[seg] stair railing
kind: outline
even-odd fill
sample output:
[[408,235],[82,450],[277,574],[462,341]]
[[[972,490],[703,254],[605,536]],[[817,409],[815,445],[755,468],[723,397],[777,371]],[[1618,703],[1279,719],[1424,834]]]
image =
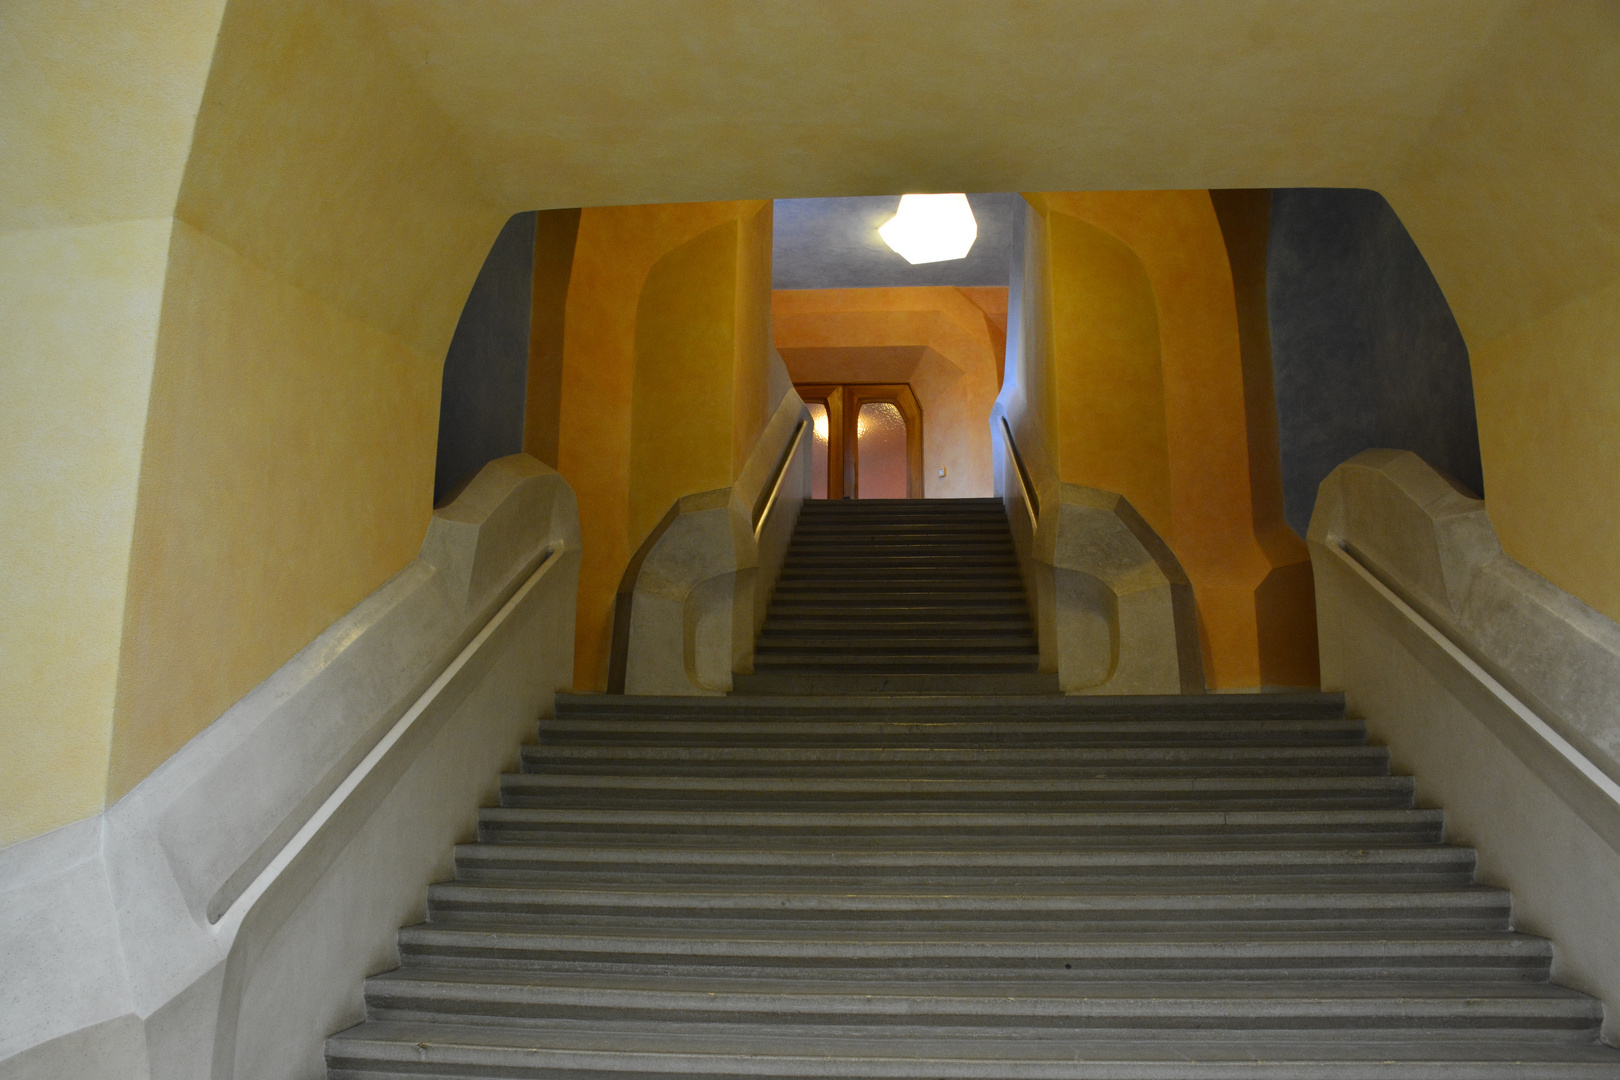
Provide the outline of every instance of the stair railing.
[[803,440],[802,436],[810,421],[801,419],[795,428],[776,466],[771,483],[762,490],[762,495],[756,502],[752,518],[753,532],[757,541],[764,528]]
[[1029,515],[1032,534],[1038,526],[1039,514],[1039,498],[1032,482],[1010,426],[1005,416],[1001,416],[1001,424],[1009,453],[1014,463],[1025,507]]

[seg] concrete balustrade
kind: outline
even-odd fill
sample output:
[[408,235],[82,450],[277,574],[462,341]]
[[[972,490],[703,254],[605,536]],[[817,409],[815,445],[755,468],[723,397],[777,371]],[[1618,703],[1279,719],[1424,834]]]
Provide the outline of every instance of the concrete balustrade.
[[809,495],[811,482],[808,412],[798,394],[789,390],[783,397],[732,486],[679,497],[629,565],[616,608],[610,689],[630,694],[717,695],[731,691],[733,672],[751,672],[754,645],[802,503]]
[[478,807],[494,796],[496,773],[517,763],[520,745],[571,678],[580,539],[573,493],[558,473],[524,454],[490,462],[454,502],[434,514],[419,557],[297,654],[104,813],[0,851],[0,1077],[129,1080],[288,1078],[321,1074],[321,1038],[361,1018],[361,978],[395,963],[394,929],[421,916],[421,889],[448,873],[450,846],[472,834]]
[[1552,938],[1557,945],[1553,979],[1604,998],[1608,1039],[1620,1032],[1620,945],[1613,932],[1620,915],[1620,731],[1613,703],[1620,699],[1620,626],[1523,566],[1503,551],[1485,506],[1409,451],[1369,450],[1342,464],[1321,484],[1309,535],[1316,586],[1324,690],[1343,690],[1352,715],[1365,717],[1372,738],[1388,744],[1396,771],[1416,774],[1418,804],[1446,806],[1446,839],[1478,848],[1480,881],[1514,889],[1514,928]]

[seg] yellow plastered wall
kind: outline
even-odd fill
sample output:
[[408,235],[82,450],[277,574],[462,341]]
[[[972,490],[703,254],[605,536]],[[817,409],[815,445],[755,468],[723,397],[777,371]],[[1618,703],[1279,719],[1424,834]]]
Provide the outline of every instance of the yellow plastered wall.
[[[649,530],[680,495],[730,484],[737,464],[738,433],[752,428],[748,450],[764,425],[767,378],[769,307],[770,204],[755,201],[587,208],[581,214],[566,305],[558,468],[575,490],[580,512],[583,548],[576,630],[575,686],[583,690],[605,688],[611,636],[613,598],[629,559]],[[691,415],[688,389],[708,388]],[[642,317],[644,301],[659,313]]]
[[444,354],[462,299],[505,215],[481,194],[444,121],[382,39],[365,7],[293,0],[234,0],[224,17],[176,209],[151,381],[105,774],[106,799],[120,797],[335,620],[415,557],[431,511],[436,419]]
[[628,547],[649,533],[674,500],[683,494],[725,487],[732,478],[733,388],[737,336],[738,222],[729,221],[713,227],[666,255],[652,268],[642,288],[636,314],[632,401]]
[[0,842],[1,846],[93,814],[104,806],[132,526],[175,204],[223,5],[218,0],[62,4],[49,0],[20,0],[6,5],[0,41],[0,131],[7,163],[0,173],[0,346],[0,562]]
[[[893,5],[850,6],[832,20],[816,5],[779,5],[749,14],[632,0],[610,21],[591,5],[506,4],[469,19],[462,0],[391,0],[371,5],[255,0],[223,0],[12,0],[0,41],[0,123],[9,156],[0,176],[0,282],[5,288],[5,468],[0,693],[0,843],[73,820],[103,803],[122,639],[141,636],[160,670],[128,677],[146,683],[191,642],[157,597],[123,608],[144,423],[186,414],[148,400],[147,383],[166,384],[159,342],[193,340],[169,315],[205,303],[165,297],[177,186],[186,172],[185,225],[354,323],[324,354],[333,365],[367,354],[370,327],[436,364],[487,245],[511,212],[547,207],[938,190],[1140,190],[1317,185],[1370,187],[1385,193],[1427,258],[1458,318],[1473,360],[1488,508],[1510,553],[1611,616],[1620,616],[1620,550],[1610,541],[1620,494],[1617,293],[1620,289],[1620,14],[1610,0],[1449,0],[1355,5],[1330,19],[1316,6],[1211,0],[1150,34],[1136,5],[1038,5],[1011,19],[1000,6],[953,1],[924,48],[894,49],[918,31]],[[129,762],[149,761],[207,710],[141,744],[159,688],[131,687],[131,713],[117,706]],[[281,506],[316,537],[296,558],[358,535],[344,504]],[[257,594],[252,603],[289,648],[316,619],[309,604]],[[247,686],[262,656],[231,642],[208,686]],[[1035,379],[1010,389],[1055,431],[1054,401]],[[263,519],[233,503],[213,528],[241,537]],[[289,455],[368,443],[364,424],[332,442],[283,445]],[[386,525],[402,474],[361,515]],[[628,412],[604,462],[608,472],[628,461]],[[257,403],[222,400],[218,413],[258,423]],[[208,575],[168,583],[206,596],[222,582]],[[251,340],[280,316],[244,311]],[[1019,432],[1026,456],[1045,462],[1042,439]],[[600,376],[629,388],[629,362]]]
[[1620,436],[1620,170],[1620,7],[1602,0],[1567,0],[1557,4],[1520,4],[1495,25],[1487,45],[1451,86],[1411,157],[1388,183],[1378,185],[1418,244],[1452,308],[1469,348],[1488,512],[1507,553],[1615,620],[1620,613]]
[[1056,366],[1059,417],[1057,451],[1062,480],[1124,494],[1155,530],[1168,539],[1173,530],[1169,455],[1166,435],[1164,375],[1154,291],[1139,257],[1120,240],[1076,216],[1049,209],[1046,218],[1050,236],[1052,348]]

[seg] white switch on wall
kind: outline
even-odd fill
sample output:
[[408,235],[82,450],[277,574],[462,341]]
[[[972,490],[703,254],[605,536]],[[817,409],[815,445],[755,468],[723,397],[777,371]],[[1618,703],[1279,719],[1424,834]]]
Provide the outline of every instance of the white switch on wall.
[[947,475],[947,471],[944,467],[937,470],[937,475],[942,478]]

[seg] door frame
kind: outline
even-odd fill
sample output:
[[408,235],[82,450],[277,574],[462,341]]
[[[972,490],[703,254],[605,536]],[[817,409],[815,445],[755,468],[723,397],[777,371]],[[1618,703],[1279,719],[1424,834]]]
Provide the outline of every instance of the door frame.
[[828,415],[828,499],[858,498],[858,417],[861,406],[868,403],[889,403],[897,408],[906,424],[907,440],[907,498],[924,498],[924,480],[922,412],[913,390],[907,383],[852,384],[802,384],[794,387],[806,403],[816,402],[825,405]]
[[844,479],[845,469],[841,467],[844,457],[844,387],[840,384],[796,384],[795,389],[806,404],[817,403],[824,405],[828,415],[828,459],[827,500],[844,498]]

